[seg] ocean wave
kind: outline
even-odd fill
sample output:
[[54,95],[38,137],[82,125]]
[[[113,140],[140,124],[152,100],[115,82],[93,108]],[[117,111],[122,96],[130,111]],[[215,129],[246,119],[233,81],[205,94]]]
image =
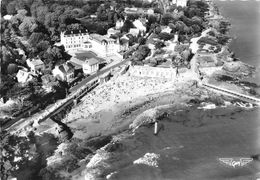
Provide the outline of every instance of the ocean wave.
[[92,180],[98,179],[96,178],[99,177],[103,174],[105,169],[109,168],[110,166],[109,164],[104,161],[110,158],[110,153],[104,150],[104,147],[96,151],[96,154],[91,158],[89,162],[86,166],[85,175],[85,179]]
[[158,167],[158,160],[160,157],[160,155],[159,154],[151,153],[146,153],[144,156],[134,161],[133,164],[142,164],[154,167]]
[[229,101],[224,101],[224,105],[221,105],[221,107],[226,107],[231,105],[233,104]]
[[107,160],[109,157],[109,153],[101,148],[102,149],[97,150],[96,154],[94,155],[86,166],[88,168],[93,168],[101,166],[106,166],[106,163],[105,165],[104,160]]
[[111,173],[106,176],[106,179],[110,179],[113,175],[117,173],[117,171],[115,171]]
[[198,109],[202,109],[206,110],[211,109],[215,109],[218,107],[213,103],[208,103],[204,102],[200,104],[203,106],[199,106]]

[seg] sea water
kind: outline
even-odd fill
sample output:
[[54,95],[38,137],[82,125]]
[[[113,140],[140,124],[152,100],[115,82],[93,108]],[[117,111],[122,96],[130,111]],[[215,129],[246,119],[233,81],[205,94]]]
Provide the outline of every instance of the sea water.
[[[174,115],[158,123],[162,127],[156,136],[153,133],[154,125],[148,125],[141,127],[131,136],[120,141],[120,147],[111,154],[111,159],[109,163],[111,166],[111,173],[109,179],[139,180],[182,179],[203,180],[214,179],[218,180],[225,179],[256,179],[260,170],[260,161],[253,161],[244,167],[234,168],[223,165],[218,158],[247,157],[260,153],[260,133],[259,108],[246,109],[236,108],[232,106],[211,108],[199,108],[195,106],[194,107],[181,111],[183,113],[174,114],[175,109],[171,109]],[[234,51],[236,56],[242,61],[258,67],[260,56],[259,46],[260,34],[260,2],[255,0],[241,1],[238,0],[234,1],[225,0],[227,1],[215,1],[219,8],[222,15],[228,18],[232,24],[231,33],[234,39],[230,45],[231,50]]]

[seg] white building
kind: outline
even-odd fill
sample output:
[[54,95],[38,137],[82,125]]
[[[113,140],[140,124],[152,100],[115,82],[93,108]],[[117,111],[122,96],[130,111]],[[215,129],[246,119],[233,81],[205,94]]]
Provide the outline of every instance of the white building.
[[145,34],[146,32],[146,27],[140,19],[136,19],[133,23],[133,24],[136,28],[137,29],[138,29],[141,34]]
[[26,62],[32,73],[36,74],[45,69],[45,66],[43,62],[39,59],[27,59]]
[[162,29],[161,33],[166,33],[170,34],[172,30],[169,26],[167,26],[163,28]]
[[147,14],[149,15],[153,15],[154,14],[154,10],[150,8],[147,10]]
[[187,5],[187,1],[189,0],[172,0],[173,3],[177,5],[176,6],[186,7]]
[[137,37],[138,36],[140,31],[138,30],[140,29],[134,28],[130,28],[129,32],[127,33],[133,35],[135,37]]
[[74,67],[69,63],[65,63],[67,64],[62,64],[58,66],[54,66],[56,67],[52,70],[53,76],[62,81],[64,81],[71,82],[74,78],[75,73],[74,72]]
[[124,11],[126,14],[130,14],[137,13],[138,12],[138,8],[132,7],[133,8],[126,7],[124,10]]
[[104,36],[97,34],[90,34],[89,40],[92,44],[92,50],[100,56],[103,57],[108,57],[113,55],[119,52],[119,42],[118,42],[114,39],[110,38],[106,36]]
[[169,79],[174,79],[176,76],[176,70],[171,68],[156,67],[146,66],[131,66],[129,70],[131,76],[142,77],[158,78]]
[[179,35],[176,33],[175,33],[173,42],[176,43],[180,41],[178,41],[179,39]]
[[120,38],[120,51],[127,51],[129,48],[129,39],[125,34],[124,36]]
[[120,20],[117,20],[115,28],[116,29],[118,30],[122,28],[124,24],[124,21],[122,19],[118,19]]
[[99,68],[99,60],[95,58],[91,58],[89,59],[88,59],[84,62],[83,67],[83,72],[86,74],[91,74],[97,72]]
[[113,35],[120,33],[120,30],[115,28],[109,28],[107,31],[107,35],[109,38],[112,34]]
[[66,51],[69,50],[73,50],[82,49],[84,46],[84,42],[85,42],[89,40],[89,34],[88,34],[86,29],[81,29],[83,30],[68,30],[63,32],[62,31],[60,36],[61,42],[61,44],[64,45]]
[[34,78],[33,77],[30,72],[28,72],[24,70],[19,70],[16,76],[17,77],[17,81],[20,83],[25,83],[30,81]]

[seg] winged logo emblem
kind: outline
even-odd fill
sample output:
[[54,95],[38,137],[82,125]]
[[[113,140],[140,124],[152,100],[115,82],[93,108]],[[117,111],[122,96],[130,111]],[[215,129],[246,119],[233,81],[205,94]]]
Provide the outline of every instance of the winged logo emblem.
[[251,158],[219,158],[219,161],[223,164],[230,166],[234,168],[238,167],[242,167],[246,165],[252,161],[254,160]]

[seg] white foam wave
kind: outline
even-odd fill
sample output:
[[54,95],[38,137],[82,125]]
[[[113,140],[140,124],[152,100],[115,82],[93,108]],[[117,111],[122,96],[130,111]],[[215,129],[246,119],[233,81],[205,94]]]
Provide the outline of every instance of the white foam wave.
[[99,149],[95,155],[94,155],[86,166],[88,168],[94,168],[101,165],[102,164],[103,166],[103,161],[108,159],[109,157],[109,153],[104,150],[100,149],[100,151]]
[[117,171],[115,171],[111,173],[106,176],[106,179],[110,179],[112,175],[117,173]]
[[146,153],[144,156],[138,159],[133,162],[135,164],[143,164],[154,167],[158,167],[158,160],[160,157],[160,155],[159,154],[151,153]]
[[216,109],[216,105],[212,103],[207,103],[203,102],[202,104],[203,105],[197,108],[199,109]]

